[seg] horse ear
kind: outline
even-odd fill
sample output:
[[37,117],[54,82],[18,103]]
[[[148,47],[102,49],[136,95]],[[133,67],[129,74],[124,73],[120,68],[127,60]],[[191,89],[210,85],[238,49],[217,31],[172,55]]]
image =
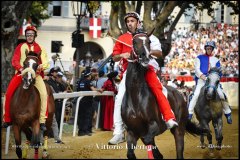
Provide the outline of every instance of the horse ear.
[[151,35],[152,35],[155,29],[154,27],[153,30],[151,32],[147,34],[149,38]]

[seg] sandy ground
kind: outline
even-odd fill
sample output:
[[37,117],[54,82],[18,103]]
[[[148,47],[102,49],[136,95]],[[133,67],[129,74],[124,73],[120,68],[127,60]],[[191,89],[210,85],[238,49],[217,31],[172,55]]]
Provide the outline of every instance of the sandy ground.
[[[115,146],[107,145],[108,140],[110,140],[112,136],[112,131],[106,131],[94,130],[93,136],[72,137],[71,131],[63,133],[63,137],[62,139],[65,144],[55,144],[53,139],[49,139],[48,145],[49,149],[50,159],[111,159],[125,159],[127,151],[126,146],[126,142]],[[210,158],[219,159],[239,159],[239,121],[238,110],[233,110],[233,125],[228,125],[224,116],[223,122],[224,120],[223,132],[223,147],[221,151],[214,150],[213,154],[211,156],[208,149],[201,149],[199,146],[200,142],[199,137],[195,137],[186,133],[185,140],[184,159],[206,159]],[[165,159],[175,159],[176,157],[175,144],[174,139],[169,130],[160,135],[155,138],[157,145],[160,151],[163,155]],[[17,158],[15,153],[14,142],[13,136],[11,135],[9,152],[8,155],[4,155],[5,147],[5,128],[2,132],[2,142],[1,146],[2,150],[2,159],[12,159]],[[147,151],[143,147],[143,143],[139,140],[137,146],[138,147],[135,151],[137,158],[147,159]],[[31,149],[29,152],[29,158],[33,158],[34,151]],[[214,133],[213,135],[213,143],[216,144]],[[41,156],[41,149],[40,154]]]

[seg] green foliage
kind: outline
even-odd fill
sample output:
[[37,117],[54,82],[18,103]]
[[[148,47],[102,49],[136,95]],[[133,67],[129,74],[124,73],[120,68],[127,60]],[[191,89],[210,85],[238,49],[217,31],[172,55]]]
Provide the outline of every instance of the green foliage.
[[98,1],[88,1],[87,6],[88,4],[88,11],[92,14],[94,14],[98,9],[100,5],[100,2]]
[[31,23],[37,27],[41,26],[41,20],[44,20],[50,18],[50,16],[49,16],[47,11],[48,9],[48,4],[52,1],[33,1],[33,2],[29,10],[28,10],[26,19],[29,20],[29,19],[33,22]]
[[118,7],[120,3],[119,1],[111,1],[112,8],[113,7]]

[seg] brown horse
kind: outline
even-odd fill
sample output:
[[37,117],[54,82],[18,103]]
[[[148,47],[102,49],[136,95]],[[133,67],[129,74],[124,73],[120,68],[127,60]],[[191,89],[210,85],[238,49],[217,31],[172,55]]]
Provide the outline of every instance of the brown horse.
[[[16,153],[19,158],[26,158],[27,154],[27,149],[22,155],[21,136],[21,130],[25,133],[27,140],[28,146],[30,141],[32,145],[35,149],[35,158],[38,158],[38,150],[40,143],[40,124],[39,120],[41,107],[41,103],[39,91],[37,89],[34,85],[35,83],[36,71],[38,66],[38,62],[40,58],[40,54],[37,54],[31,51],[26,53],[26,58],[24,62],[24,69],[22,72],[22,82],[16,90],[13,95],[11,99],[10,108],[10,114],[12,121],[13,125],[13,129],[16,146]],[[46,86],[48,95],[48,117],[46,123],[47,131],[44,132],[45,142],[47,142],[47,135],[51,128],[53,115],[55,111],[55,107],[53,95],[52,91],[49,85],[45,82]],[[45,143],[43,154],[45,159],[47,155],[47,143]],[[29,147],[24,147],[25,149]]]
[[[135,159],[136,157],[134,151],[136,147],[139,137],[149,150],[150,149],[149,155],[153,156],[153,158],[161,159],[163,156],[158,149],[155,143],[154,137],[166,131],[167,127],[163,119],[159,110],[158,105],[145,80],[145,73],[146,73],[150,57],[149,55],[150,47],[150,42],[149,35],[141,31],[136,33],[133,37],[133,48],[130,61],[128,65],[126,79],[126,92],[124,97],[122,106],[121,110],[123,122],[125,123],[127,132],[127,144],[128,148],[127,157],[131,159]],[[167,97],[171,107],[176,117],[179,126],[171,129],[171,133],[174,135],[176,147],[177,158],[183,158],[184,144],[184,137],[185,131],[191,134],[195,135],[195,134],[199,135],[205,131],[198,127],[188,119],[188,111],[186,103],[181,93],[172,87],[167,86],[168,95]],[[151,156],[148,158],[152,158]]]

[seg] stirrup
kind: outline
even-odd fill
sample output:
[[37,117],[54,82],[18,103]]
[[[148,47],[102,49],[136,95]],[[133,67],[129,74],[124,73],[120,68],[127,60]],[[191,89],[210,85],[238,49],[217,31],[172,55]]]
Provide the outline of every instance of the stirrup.
[[189,114],[188,119],[191,120],[193,116],[193,114]]
[[225,114],[227,121],[228,124],[232,124],[232,120],[231,113],[227,114]]
[[40,128],[42,131],[46,131],[47,130],[45,124],[46,123],[40,123]]
[[12,122],[5,122],[2,124],[2,128],[6,128],[12,125]]

